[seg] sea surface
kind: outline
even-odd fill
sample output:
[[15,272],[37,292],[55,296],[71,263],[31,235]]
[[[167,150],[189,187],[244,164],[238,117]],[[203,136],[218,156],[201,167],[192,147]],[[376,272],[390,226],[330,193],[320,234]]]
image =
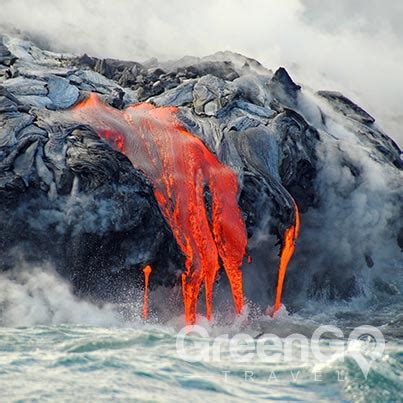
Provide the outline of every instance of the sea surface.
[[[332,306],[327,313],[325,308],[318,315],[288,314],[284,308],[277,318],[263,317],[251,321],[246,318],[238,319],[228,325],[208,324],[202,317],[199,322],[210,336],[184,332],[182,355],[177,350],[178,333],[182,330],[183,316],[164,324],[144,322],[140,320],[110,324],[110,312],[105,312],[105,326],[70,324],[0,327],[0,401],[72,401],[76,402],[101,401],[229,401],[296,401],[395,402],[402,401],[403,386],[402,371],[403,367],[402,310],[394,306],[379,307],[364,318],[383,332],[386,342],[384,352],[373,361],[366,378],[350,351],[340,354],[340,348],[354,327],[363,324],[363,315],[345,308]],[[331,336],[320,341],[320,350],[327,358],[322,363],[310,354],[302,360],[297,348],[287,360],[259,360],[254,354],[251,359],[245,356],[244,345],[230,346],[232,338],[241,332],[255,341],[264,339],[268,333],[274,333],[283,341],[285,336],[294,333],[310,334],[323,322],[339,326],[344,335],[334,344]],[[217,337],[228,334],[229,339],[223,342],[218,359],[199,360],[202,346],[211,352]],[[365,358],[370,355],[372,340],[358,342]],[[283,353],[283,346],[271,346],[270,354]],[[99,311],[97,321],[103,320]]]
[[[168,303],[171,296],[180,301],[180,289],[176,298],[173,289],[151,292],[150,318],[145,322],[142,318],[142,291],[129,305],[99,304],[77,298],[66,283],[49,267],[22,267],[19,273],[4,273],[0,275],[0,403],[34,401],[38,402],[147,401],[182,402],[229,401],[290,401],[401,402],[403,394],[403,305],[401,291],[390,288],[388,293],[369,295],[343,303],[320,301],[304,301],[298,310],[284,307],[273,318],[249,301],[240,317],[234,316],[232,304],[215,306],[213,321],[209,322],[202,316],[198,317],[197,328],[185,330],[181,303],[176,308]],[[373,326],[381,335],[380,343],[377,336],[365,333],[349,343],[352,331],[362,325]],[[331,326],[316,345],[313,341],[312,335],[323,325]],[[286,342],[296,333],[302,344],[290,344]],[[368,372],[363,371],[363,362],[369,364]],[[397,270],[394,283],[400,284]]]

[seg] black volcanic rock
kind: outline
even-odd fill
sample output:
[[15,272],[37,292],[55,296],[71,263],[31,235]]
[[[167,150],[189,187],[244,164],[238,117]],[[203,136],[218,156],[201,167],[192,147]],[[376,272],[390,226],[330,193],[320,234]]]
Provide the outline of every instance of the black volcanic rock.
[[318,91],[317,94],[330,102],[333,107],[338,111],[344,114],[345,116],[358,121],[362,123],[370,124],[375,122],[375,119],[360,107],[354,103],[349,99],[340,93],[332,91]]
[[293,82],[287,71],[282,67],[280,67],[269,81],[268,86],[271,94],[275,100],[286,106],[292,107],[296,105],[297,100],[296,99],[301,87]]
[[[118,300],[130,298],[130,293],[141,281],[141,268],[148,263],[153,266],[153,284],[175,285],[183,269],[183,257],[156,203],[150,183],[125,157],[100,140],[91,127],[75,124],[58,112],[69,108],[93,92],[98,93],[105,102],[118,109],[140,101],[151,102],[157,106],[177,106],[183,126],[203,141],[206,146],[237,173],[240,187],[239,203],[246,223],[249,238],[248,251],[253,263],[251,268],[245,268],[245,276],[264,271],[267,275],[261,285],[269,296],[272,292],[278,259],[278,247],[274,243],[283,241],[284,232],[295,220],[294,199],[299,207],[302,224],[301,240],[294,261],[298,269],[290,269],[287,296],[301,292],[314,297],[349,298],[363,291],[357,284],[357,276],[366,270],[370,260],[373,271],[383,269],[382,259],[398,259],[394,248],[402,238],[402,166],[400,148],[376,126],[374,118],[341,94],[324,91],[317,92],[317,102],[305,97],[303,88],[295,83],[283,67],[273,73],[252,59],[227,51],[204,58],[188,58],[162,63],[155,60],[147,63],[69,56],[44,51],[27,42],[4,37],[0,45],[0,269],[9,271],[22,253],[27,261],[52,261],[60,273],[71,281],[77,293]],[[12,64],[13,72],[1,75]],[[12,56],[14,52],[25,56],[18,58]]]
[[0,36],[0,65],[6,66],[8,67],[14,63],[17,58],[13,55],[12,54],[7,47],[3,43],[3,39],[1,35]]

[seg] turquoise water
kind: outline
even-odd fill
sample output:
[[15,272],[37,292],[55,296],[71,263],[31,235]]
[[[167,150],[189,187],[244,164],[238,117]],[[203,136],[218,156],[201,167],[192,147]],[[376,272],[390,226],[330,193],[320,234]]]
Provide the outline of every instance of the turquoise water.
[[[190,363],[178,356],[176,349],[176,329],[165,326],[142,325],[126,328],[73,325],[43,326],[0,329],[0,397],[2,402],[15,401],[114,401],[205,401],[210,398],[219,401],[271,400],[282,401],[399,401],[402,391],[403,343],[396,339],[388,342],[382,358],[374,363],[366,380],[353,358],[347,356],[343,361],[332,358],[327,362],[319,365],[312,359],[302,362],[298,359],[293,362],[271,364],[255,362],[235,362],[227,352],[223,353],[220,361]],[[327,354],[333,353],[332,348],[323,342],[322,349]]]
[[[171,307],[163,293],[154,296],[154,301],[165,301],[157,315],[154,306],[150,321],[144,323],[139,316],[141,309],[141,295],[137,296],[137,303],[127,307],[108,305],[101,306],[77,299],[66,284],[49,271],[32,269],[28,272],[22,271],[18,276],[2,275],[0,280],[0,402],[29,401],[176,401],[269,401],[310,401],[393,402],[402,401],[403,385],[403,307],[400,295],[373,299],[358,299],[345,304],[326,303],[310,301],[296,313],[289,314],[284,308],[274,320],[249,305],[241,318],[233,318],[232,313],[223,311],[210,324],[200,316],[199,324],[205,327],[209,337],[192,334],[185,337],[184,346],[187,353],[183,356],[177,348],[177,336],[184,324],[180,305],[177,311]],[[299,333],[310,340],[313,331],[323,324],[337,326],[344,335],[335,344],[331,338],[323,338],[319,346],[326,359],[320,361],[309,351],[308,357],[302,357],[298,349],[292,350],[288,360],[273,360],[274,354],[284,352],[283,346],[272,346],[268,360],[260,360],[257,354],[241,361],[234,353],[246,358],[243,344],[231,345],[233,337],[241,333],[248,336],[254,343],[266,340],[267,334],[273,333],[283,342],[290,334]],[[346,349],[344,355],[340,353],[340,347],[354,328],[363,324],[375,326],[382,331],[386,341],[385,352],[373,357],[373,343],[363,340],[353,349]],[[211,353],[218,337],[228,334],[229,339],[222,341],[219,359],[196,359],[203,346]],[[355,358],[354,351],[360,351],[366,359],[374,358],[366,379]]]

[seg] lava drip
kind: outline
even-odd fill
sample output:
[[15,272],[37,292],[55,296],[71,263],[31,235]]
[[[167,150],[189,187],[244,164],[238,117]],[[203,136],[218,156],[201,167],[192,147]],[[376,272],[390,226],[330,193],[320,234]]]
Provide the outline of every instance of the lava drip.
[[280,255],[280,260],[279,264],[278,277],[277,287],[273,314],[279,310],[281,306],[281,299],[284,281],[287,267],[295,249],[295,244],[299,234],[300,224],[298,208],[294,201],[295,211],[295,221],[293,225],[285,231],[283,238],[283,243]]
[[144,288],[143,309],[143,316],[144,320],[148,320],[149,308],[148,296],[149,290],[149,278],[152,271],[151,267],[148,265],[143,269],[144,277]]
[[[185,269],[182,275],[183,299],[187,324],[195,324],[198,298],[202,286],[204,285],[206,298],[206,315],[210,320],[212,309],[213,287],[221,261],[229,280],[236,312],[240,313],[244,304],[242,284],[242,273],[240,269],[246,249],[247,237],[245,225],[237,202],[238,192],[238,183],[236,174],[217,159],[198,138],[185,130],[177,119],[178,107],[155,107],[147,102],[128,107],[122,111],[107,106],[93,93],[88,99],[75,106],[72,110],[74,120],[90,126],[113,147],[125,154],[134,166],[145,174],[152,183],[155,197],[162,213],[169,225],[177,243],[185,256]],[[211,217],[208,217],[204,194],[207,190],[211,196]]]

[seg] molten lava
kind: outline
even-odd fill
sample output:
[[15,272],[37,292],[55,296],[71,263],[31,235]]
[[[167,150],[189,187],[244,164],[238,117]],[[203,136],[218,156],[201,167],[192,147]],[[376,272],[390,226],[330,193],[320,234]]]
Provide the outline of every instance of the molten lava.
[[[246,251],[247,237],[245,225],[237,202],[238,190],[237,178],[234,172],[219,161],[199,139],[184,129],[177,118],[178,107],[155,107],[147,102],[128,107],[122,111],[107,106],[93,93],[89,98],[72,109],[73,118],[81,123],[88,124],[97,131],[98,135],[116,149],[125,154],[136,168],[144,172],[153,185],[154,194],[163,215],[170,226],[177,243],[185,256],[185,270],[182,276],[182,289],[186,320],[187,324],[195,324],[198,298],[203,283],[206,297],[206,316],[210,320],[212,311],[213,287],[221,262],[229,279],[236,312],[240,313],[244,305],[241,266]],[[283,245],[280,255],[278,280],[274,312],[280,308],[282,291],[286,269],[294,251],[299,229],[299,219],[297,206],[295,206],[295,224],[285,231]],[[147,266],[144,270],[145,282],[143,318],[148,317],[148,289],[151,267]],[[204,194],[208,190],[211,196],[211,218],[207,212]]]
[[[94,93],[88,99],[74,107],[72,111],[75,120],[93,127],[101,138],[126,155],[135,167],[144,172],[153,185],[154,193],[161,211],[171,228],[177,243],[185,256],[185,270],[182,276],[183,298],[187,324],[195,324],[198,296],[203,283],[205,288],[207,318],[211,317],[212,309],[213,287],[221,261],[229,280],[236,312],[240,313],[243,307],[242,273],[240,269],[247,245],[247,235],[245,225],[237,202],[238,186],[237,178],[234,172],[219,161],[198,138],[186,131],[177,119],[178,108],[174,107],[156,107],[147,103],[130,106],[122,111],[108,107]],[[204,196],[206,189],[211,193],[211,217],[208,216]]]
[[144,277],[144,290],[143,309],[143,317],[146,321],[148,319],[149,307],[148,299],[149,285],[149,278],[152,271],[151,267],[148,265],[143,269]]
[[295,248],[295,244],[299,234],[300,225],[298,208],[295,203],[295,223],[289,228],[285,231],[284,236],[283,245],[280,254],[280,259],[278,275],[278,279],[275,302],[273,312],[273,314],[279,310],[281,306],[281,299],[284,281],[287,268],[289,262],[294,252]]

